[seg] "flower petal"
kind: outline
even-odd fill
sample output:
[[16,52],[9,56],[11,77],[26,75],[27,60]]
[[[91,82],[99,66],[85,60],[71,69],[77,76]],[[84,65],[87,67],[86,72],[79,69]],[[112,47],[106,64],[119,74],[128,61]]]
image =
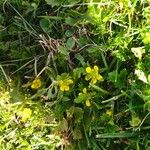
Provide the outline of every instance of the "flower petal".
[[83,90],[84,95],[85,94],[87,93],[87,89],[85,87]]
[[107,115],[112,116],[112,110],[107,110],[106,113]]
[[68,80],[67,81],[68,84],[73,84],[73,80],[70,79]]
[[58,85],[62,85],[63,83],[63,81],[61,80],[57,82],[60,84]]
[[97,80],[96,78],[92,78],[91,83],[94,84],[98,81]]
[[35,89],[35,84],[32,84],[31,87],[33,89]]
[[99,74],[96,76],[97,80],[102,81],[103,79],[103,77]]
[[95,65],[94,67],[94,71],[98,71],[99,70],[98,66]]
[[31,87],[33,89],[37,89],[42,86],[40,85],[42,84],[40,79],[36,79],[32,82]]
[[65,90],[65,88],[62,84],[62,86],[60,86],[60,90],[63,91]]
[[87,67],[86,70],[87,73],[91,73],[92,71],[91,67]]
[[69,86],[66,85],[65,87],[64,85],[65,91],[69,91]]
[[91,103],[89,99],[88,100],[87,99],[85,103],[87,107],[90,107],[91,105]]

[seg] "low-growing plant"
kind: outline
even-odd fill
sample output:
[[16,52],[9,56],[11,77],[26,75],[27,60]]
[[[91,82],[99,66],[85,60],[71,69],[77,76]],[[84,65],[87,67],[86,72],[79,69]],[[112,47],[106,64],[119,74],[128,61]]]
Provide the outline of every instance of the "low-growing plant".
[[0,45],[1,56],[0,65],[0,85],[1,89],[0,96],[0,149],[56,149],[80,150],[89,149],[93,150],[106,149],[149,149],[150,145],[148,132],[150,123],[149,121],[150,79],[150,73],[149,68],[150,64],[149,37],[149,1],[127,0],[103,0],[99,1],[95,0],[66,0],[24,1],[14,1],[4,1],[2,4],[0,19],[1,24]]

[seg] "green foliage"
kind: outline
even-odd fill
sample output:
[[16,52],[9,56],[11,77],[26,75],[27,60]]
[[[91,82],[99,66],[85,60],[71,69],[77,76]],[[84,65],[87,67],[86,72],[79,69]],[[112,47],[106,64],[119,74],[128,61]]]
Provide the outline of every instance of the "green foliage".
[[46,0],[47,4],[53,6],[51,7],[63,5],[64,4],[68,4],[73,5],[79,2],[81,0]]
[[114,83],[116,87],[121,88],[125,87],[125,84],[127,73],[126,69],[123,69],[123,71],[122,69],[118,75],[117,70],[109,73],[108,76],[110,81]]
[[29,150],[34,149],[55,150],[59,149],[70,150],[76,150],[91,149],[95,150],[102,149],[149,149],[150,145],[149,133],[148,132],[150,124],[149,119],[150,111],[150,49],[149,31],[150,27],[150,1],[126,0],[100,0],[38,0],[30,1],[24,0],[0,1],[0,50],[1,54],[0,59],[0,149],[25,149]]

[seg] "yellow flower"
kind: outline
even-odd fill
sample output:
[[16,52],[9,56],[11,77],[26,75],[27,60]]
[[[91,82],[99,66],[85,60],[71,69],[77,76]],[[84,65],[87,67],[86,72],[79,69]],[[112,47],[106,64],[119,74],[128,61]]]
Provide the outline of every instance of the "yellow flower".
[[91,78],[91,81],[89,81],[93,84],[94,84],[98,81],[102,81],[103,79],[103,77],[98,73],[99,69],[98,66],[95,65],[94,68],[88,67],[87,66],[86,71],[87,75],[85,76],[85,80],[90,80]]
[[87,89],[85,87],[83,90],[84,95],[85,94],[87,94]]
[[30,119],[32,114],[32,110],[29,108],[24,108],[23,110],[18,113],[18,114],[21,118],[21,121],[24,122],[25,122],[29,119]]
[[33,81],[31,84],[31,88],[33,89],[37,89],[41,87],[41,83],[42,84],[40,79],[38,78],[37,78],[34,80]]
[[112,116],[112,110],[107,110],[106,113],[107,115]]
[[85,103],[87,107],[90,107],[91,105],[91,103],[89,99],[87,99]]
[[[85,87],[83,90],[83,93],[79,93],[79,95],[83,94],[87,97],[86,98],[89,98],[89,94],[87,93],[87,89]],[[86,106],[89,107],[91,106],[91,103],[89,99],[87,99],[85,102]]]
[[139,125],[141,122],[140,118],[137,116],[132,116],[132,120],[130,121],[129,122],[130,126],[135,127],[139,126]]
[[62,80],[58,81],[59,87],[60,85],[60,90],[63,91],[69,91],[70,88],[69,87],[70,84],[73,84],[73,81],[70,79],[64,79],[66,80]]
[[92,71],[91,67],[87,67],[86,70],[87,73],[91,73]]

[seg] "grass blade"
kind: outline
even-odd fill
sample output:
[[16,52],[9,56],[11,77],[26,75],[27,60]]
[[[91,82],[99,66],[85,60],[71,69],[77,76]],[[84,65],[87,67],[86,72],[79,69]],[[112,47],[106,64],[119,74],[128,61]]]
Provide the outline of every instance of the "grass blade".
[[127,132],[123,132],[121,133],[110,133],[100,134],[96,135],[96,138],[125,138],[132,137],[136,136],[135,132],[131,133]]

